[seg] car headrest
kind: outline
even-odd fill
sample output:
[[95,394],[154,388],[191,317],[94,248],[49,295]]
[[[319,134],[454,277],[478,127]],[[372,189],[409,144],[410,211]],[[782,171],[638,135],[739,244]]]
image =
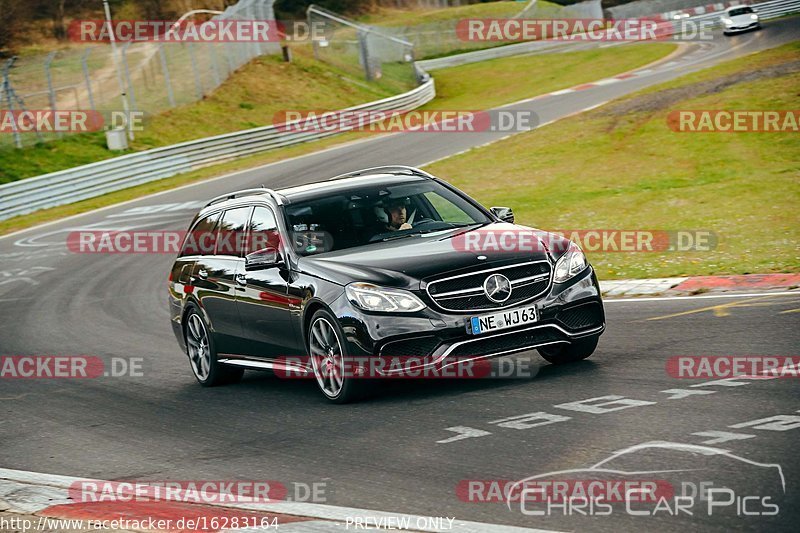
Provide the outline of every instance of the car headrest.
[[377,220],[385,224],[388,224],[389,220],[388,215],[384,209],[385,208],[377,206],[374,208],[374,212],[376,216]]

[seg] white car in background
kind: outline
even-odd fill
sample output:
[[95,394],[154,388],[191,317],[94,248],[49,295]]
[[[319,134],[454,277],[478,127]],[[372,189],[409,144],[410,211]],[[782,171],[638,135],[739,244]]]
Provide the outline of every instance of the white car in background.
[[726,35],[761,28],[758,14],[749,6],[734,6],[726,9],[723,13],[720,19],[723,27],[723,33]]

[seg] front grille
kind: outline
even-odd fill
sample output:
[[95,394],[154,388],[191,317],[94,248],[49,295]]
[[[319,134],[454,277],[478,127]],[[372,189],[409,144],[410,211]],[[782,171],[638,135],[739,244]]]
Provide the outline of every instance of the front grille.
[[602,310],[600,304],[592,302],[561,311],[557,316],[557,320],[566,326],[568,329],[575,330],[585,329],[591,327],[596,327],[602,325],[603,317]]
[[[430,297],[442,309],[456,312],[479,311],[504,308],[520,304],[544,293],[550,285],[551,267],[547,261],[539,261],[486,270],[465,275],[446,278],[429,282],[426,288]],[[484,291],[483,286],[487,277],[495,273],[500,274],[508,278],[512,285],[512,291],[510,297],[502,303],[498,303],[488,298]]]
[[505,352],[521,351],[534,346],[556,341],[565,340],[565,336],[554,328],[543,327],[538,329],[532,329],[491,336],[484,338],[477,338],[473,341],[457,346],[447,357],[462,358],[494,354]]
[[395,341],[387,343],[380,351],[381,356],[388,357],[425,357],[430,355],[440,343],[440,338],[433,336],[424,336]]

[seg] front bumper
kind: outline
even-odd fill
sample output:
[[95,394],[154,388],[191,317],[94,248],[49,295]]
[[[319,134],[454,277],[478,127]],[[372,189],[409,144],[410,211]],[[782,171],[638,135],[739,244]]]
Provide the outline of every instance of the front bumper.
[[606,326],[599,285],[593,269],[589,268],[565,284],[552,284],[547,293],[530,302],[512,308],[536,305],[539,317],[537,322],[482,335],[467,334],[466,320],[477,313],[440,312],[426,297],[427,308],[417,313],[406,315],[391,315],[365,312],[352,305],[344,295],[335,301],[332,308],[345,332],[348,354],[355,357],[411,358],[419,364],[404,367],[405,370],[432,367],[441,368],[463,362],[502,356],[543,346],[573,342],[582,338],[600,335]]
[[727,34],[744,32],[760,28],[760,21],[755,21],[746,25],[739,25],[727,26],[723,24],[723,32]]

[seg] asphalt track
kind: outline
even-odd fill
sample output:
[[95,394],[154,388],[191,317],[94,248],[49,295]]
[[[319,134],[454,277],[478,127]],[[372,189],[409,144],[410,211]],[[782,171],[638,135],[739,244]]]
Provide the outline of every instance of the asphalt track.
[[[110,358],[141,358],[144,377],[101,378],[90,380],[0,380],[0,467],[103,479],[266,479],[308,483],[325,481],[327,504],[540,528],[617,531],[621,528],[677,531],[688,527],[722,531],[737,528],[795,530],[800,514],[800,462],[796,457],[800,387],[796,379],[749,380],[738,386],[728,382],[689,387],[709,380],[676,380],[665,371],[668,358],[679,355],[798,355],[800,294],[759,297],[608,302],[608,329],[592,359],[562,369],[546,365],[533,353],[514,358],[529,371],[516,379],[398,382],[385,385],[370,401],[346,406],[325,405],[313,383],[249,371],[240,385],[203,390],[194,381],[170,331],[166,306],[167,270],[173,258],[166,255],[82,255],[66,251],[65,234],[75,229],[185,229],[197,203],[226,191],[263,184],[274,187],[311,181],[363,167],[384,164],[419,165],[501,137],[499,132],[455,134],[416,133],[386,136],[243,172],[22,232],[0,240],[0,355],[81,354]],[[736,487],[736,497],[771,494],[781,504],[778,517],[737,516],[736,505],[716,509],[712,517],[698,507],[693,515],[644,517],[617,510],[610,516],[571,515],[531,516],[514,504],[464,502],[455,489],[462,480],[512,480],[569,469],[586,469],[623,448],[654,441],[721,447],[738,458],[661,448],[638,450],[624,456],[625,471],[684,470],[682,474],[657,474],[673,481]],[[533,109],[545,123],[717,62],[800,38],[797,18],[767,23],[762,31],[695,45],[647,73],[609,85],[518,103],[508,109]],[[645,403],[601,414],[563,404],[616,395]],[[551,424],[516,423],[504,419],[539,412],[555,415]],[[708,445],[720,435],[696,435],[714,431],[737,433],[739,438]],[[775,484],[775,469],[752,464],[780,464],[786,490]],[[781,423],[745,423],[778,415],[790,416]],[[670,388],[706,392],[683,397]],[[462,427],[480,436],[458,439]],[[576,479],[578,473],[551,475]]]

